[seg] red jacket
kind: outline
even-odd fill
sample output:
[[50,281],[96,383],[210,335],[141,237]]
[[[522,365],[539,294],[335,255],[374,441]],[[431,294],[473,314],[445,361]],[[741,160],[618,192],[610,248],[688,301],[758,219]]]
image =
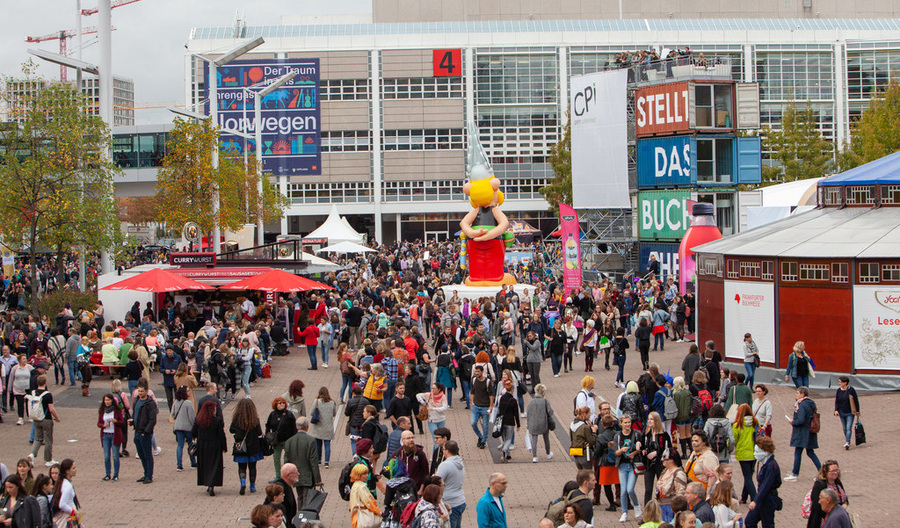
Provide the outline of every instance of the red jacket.
[[[114,421],[115,423],[113,435],[113,445],[118,446],[124,443],[124,436],[123,431],[126,424],[124,410],[116,406],[114,412]],[[98,412],[98,428],[100,428],[101,440],[102,438],[104,425],[103,416],[103,409]]]
[[325,318],[327,313],[327,309],[325,303],[321,301],[319,301],[314,311],[311,311],[309,315],[309,320],[314,322],[321,318]]
[[318,338],[320,333],[316,325],[311,322],[307,328],[300,332],[299,337],[305,345],[310,345],[314,346],[318,344]]

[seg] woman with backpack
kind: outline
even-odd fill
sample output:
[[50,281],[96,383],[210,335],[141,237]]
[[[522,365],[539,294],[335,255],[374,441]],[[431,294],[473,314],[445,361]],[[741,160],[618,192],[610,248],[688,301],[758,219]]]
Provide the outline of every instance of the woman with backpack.
[[733,449],[735,441],[731,422],[725,415],[725,411],[722,405],[716,404],[709,410],[709,417],[704,426],[704,430],[710,440],[711,448],[718,458],[720,463],[727,463],[730,458],[730,454]]
[[619,418],[625,415],[629,415],[635,428],[639,431],[643,429],[645,420],[645,414],[643,400],[640,395],[638,386],[635,381],[629,381],[626,385],[624,393],[620,396],[619,401],[617,406],[619,410]]
[[256,492],[257,462],[265,457],[260,439],[263,435],[256,407],[252,399],[244,398],[239,401],[232,416],[232,420],[229,430],[235,439],[232,452],[234,462],[238,464],[238,471],[240,482],[240,495],[244,495],[247,481],[247,473],[249,468],[250,493]]
[[614,354],[614,364],[618,366],[617,374],[614,386],[618,386],[618,384],[624,382],[624,370],[626,358],[626,351],[629,347],[629,343],[625,337],[625,329],[621,327],[616,330],[616,336],[611,345],[613,356]]
[[596,433],[599,427],[589,423],[590,409],[584,405],[575,409],[573,422],[569,425],[570,433],[570,455],[574,459],[577,469],[591,469],[593,455],[592,451],[596,442]]
[[316,441],[318,460],[321,464],[324,452],[324,464],[325,470],[329,468],[331,449],[331,443],[334,437],[334,422],[337,412],[337,407],[335,401],[331,399],[328,389],[324,386],[319,388],[318,397],[314,400],[311,413],[309,433]]
[[672,442],[670,436],[663,426],[663,420],[657,412],[649,412],[643,439],[643,456],[645,461],[646,471],[644,475],[644,504],[654,498],[654,482],[664,471],[663,461],[664,455],[672,449]]

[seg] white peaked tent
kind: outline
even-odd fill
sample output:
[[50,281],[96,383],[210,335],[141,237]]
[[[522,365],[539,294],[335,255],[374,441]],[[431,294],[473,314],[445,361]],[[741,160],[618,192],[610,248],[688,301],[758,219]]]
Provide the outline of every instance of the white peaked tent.
[[303,238],[327,238],[330,245],[339,242],[347,241],[359,244],[363,242],[363,235],[355,231],[348,223],[345,218],[341,218],[338,214],[336,206],[332,205],[332,208],[325,222]]

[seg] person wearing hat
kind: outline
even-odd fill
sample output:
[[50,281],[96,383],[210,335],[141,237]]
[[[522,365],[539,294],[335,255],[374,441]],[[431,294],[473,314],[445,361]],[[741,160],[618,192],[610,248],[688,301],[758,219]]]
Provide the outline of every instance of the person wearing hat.
[[353,460],[359,464],[363,464],[367,467],[369,471],[366,485],[370,492],[377,498],[376,494],[379,489],[383,494],[386,489],[385,485],[381,480],[381,474],[374,471],[372,461],[374,457],[374,444],[370,439],[364,438],[356,442],[356,454]]

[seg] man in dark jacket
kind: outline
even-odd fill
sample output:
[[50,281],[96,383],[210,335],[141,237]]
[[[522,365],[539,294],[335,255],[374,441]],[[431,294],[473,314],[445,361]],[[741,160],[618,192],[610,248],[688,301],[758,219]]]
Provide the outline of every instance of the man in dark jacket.
[[182,362],[181,357],[174,352],[174,346],[168,345],[164,354],[160,360],[159,365],[160,372],[163,374],[163,381],[168,407],[170,411],[173,405],[175,386],[174,376],[178,367]]
[[148,396],[148,388],[146,380],[141,379],[136,390],[138,396],[132,407],[133,413],[134,439],[138,454],[143,467],[143,476],[136,481],[147,485],[152,483],[154,465],[152,449],[152,437],[157,420],[158,410],[156,401]]
[[415,443],[415,438],[412,431],[404,431],[401,435],[401,446],[397,451],[392,454],[392,457],[403,463],[407,469],[407,476],[416,483],[417,493],[421,496],[424,481],[429,475],[429,468],[428,461],[422,447]]
[[291,522],[296,514],[297,510],[297,504],[293,490],[293,486],[297,483],[300,475],[297,466],[291,463],[287,463],[282,465],[280,472],[280,478],[275,479],[273,483],[282,486],[284,493],[284,498],[282,502],[285,510],[285,520]]
[[433,451],[429,474],[434,475],[439,465],[444,459],[444,444],[451,439],[451,431],[445,427],[440,427],[434,430],[433,436],[436,446]]
[[706,491],[702,484],[698,482],[692,482],[687,485],[684,496],[688,503],[691,510],[695,515],[697,519],[697,523],[700,524],[707,522],[715,523],[715,515],[711,507],[705,499]]
[[793,466],[790,474],[784,477],[784,481],[797,481],[801,464],[803,450],[805,449],[808,457],[812,460],[817,470],[821,468],[821,464],[815,452],[818,447],[817,434],[810,430],[813,418],[817,411],[816,403],[808,396],[809,392],[807,387],[800,386],[796,392],[797,405],[792,419],[788,419],[792,426],[792,431],[789,445],[795,449]]
[[318,455],[315,439],[308,434],[309,420],[305,417],[301,417],[296,420],[298,432],[284,443],[284,462],[295,465],[299,472],[297,483],[297,503],[302,509],[308,490],[317,486],[321,486],[322,482],[318,465]]
[[575,503],[582,510],[583,518],[586,523],[591,524],[593,517],[593,505],[591,501],[590,494],[596,484],[596,480],[594,476],[594,472],[590,469],[578,470],[576,477],[576,482],[579,487],[572,496],[571,501]]
[[819,504],[826,515],[824,521],[823,528],[850,528],[852,525],[848,514],[844,508],[838,504],[839,500],[835,491],[830,489],[825,489],[820,492],[819,500]]

